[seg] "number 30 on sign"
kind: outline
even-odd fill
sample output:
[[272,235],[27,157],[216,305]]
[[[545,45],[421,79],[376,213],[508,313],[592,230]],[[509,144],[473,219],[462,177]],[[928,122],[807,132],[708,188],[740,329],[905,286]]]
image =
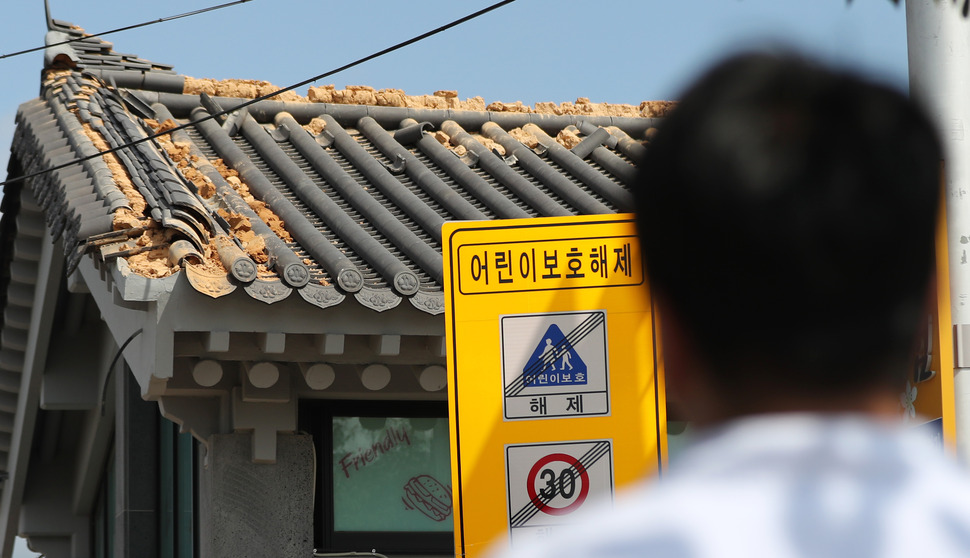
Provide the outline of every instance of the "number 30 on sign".
[[506,466],[508,509],[511,542],[513,546],[529,540],[549,535],[562,526],[572,522],[572,516],[590,500],[612,499],[613,487],[612,440],[589,440],[585,441],[506,445]]

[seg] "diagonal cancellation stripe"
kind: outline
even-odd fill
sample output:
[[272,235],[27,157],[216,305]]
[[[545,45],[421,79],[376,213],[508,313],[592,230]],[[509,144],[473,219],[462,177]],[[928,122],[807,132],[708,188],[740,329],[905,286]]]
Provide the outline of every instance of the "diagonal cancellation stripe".
[[[605,322],[604,312],[595,312],[584,320],[566,335],[563,340],[554,346],[553,354],[558,354],[561,350],[570,348],[595,330],[599,326]],[[505,397],[513,397],[519,395],[542,371],[548,363],[543,357],[526,367],[522,374],[516,377],[505,389]]]
[[[567,349],[572,346],[594,330],[599,325],[604,321],[601,317],[601,314],[596,314],[586,319],[574,329],[567,334],[562,341],[553,346],[553,354],[559,353],[562,349]],[[548,363],[544,359],[540,359],[529,366],[506,388],[506,397],[511,397],[519,395],[533,381],[540,375]]]
[[[550,503],[555,498],[555,494],[551,497],[546,498],[540,490],[535,497],[512,518],[513,527],[520,526],[533,517]],[[597,461],[609,452],[609,444],[606,442],[601,442],[577,460],[570,464],[570,468],[580,475],[585,472]]]
[[[512,527],[519,527],[532,518],[555,498],[555,493],[552,497],[546,498],[540,490],[534,499],[531,499],[529,503],[517,512],[510,520]],[[598,442],[593,447],[577,460],[569,466],[580,475],[585,472],[597,461],[602,457],[609,453],[609,442]]]
[[[535,498],[530,499],[530,502],[517,512],[510,520],[512,527],[518,527],[523,525],[550,504],[550,503],[556,496],[555,492],[552,497],[546,497],[540,489],[537,493]],[[588,468],[578,460],[569,466],[579,474],[580,474]],[[585,455],[590,465],[608,452],[608,449],[593,455]]]
[[[531,499],[528,503],[510,518],[510,526],[513,528],[522,526],[555,499],[556,495],[546,498],[540,489],[535,498]],[[606,441],[595,442],[593,447],[579,458],[570,464],[570,468],[580,476],[610,451],[610,443]]]
[[[553,354],[558,353],[572,346],[594,330],[605,321],[602,317],[602,314],[599,313],[588,318],[573,330],[561,341],[554,346],[553,350]],[[506,389],[506,397],[511,397],[519,395],[543,370],[548,363],[545,359],[541,359],[528,366]]]

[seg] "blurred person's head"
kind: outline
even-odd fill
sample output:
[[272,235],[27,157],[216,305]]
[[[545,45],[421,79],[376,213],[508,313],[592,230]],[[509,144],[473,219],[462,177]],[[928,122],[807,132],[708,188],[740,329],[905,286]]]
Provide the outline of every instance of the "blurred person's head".
[[748,55],[732,58],[709,71],[687,90],[648,146],[636,187],[638,222],[649,279],[661,311],[671,397],[692,420],[709,421],[750,413],[793,410],[867,410],[873,398],[895,398],[910,371],[915,335],[924,316],[934,261],[934,237],[940,190],[941,146],[927,117],[901,93],[842,72],[829,70],[793,56]]

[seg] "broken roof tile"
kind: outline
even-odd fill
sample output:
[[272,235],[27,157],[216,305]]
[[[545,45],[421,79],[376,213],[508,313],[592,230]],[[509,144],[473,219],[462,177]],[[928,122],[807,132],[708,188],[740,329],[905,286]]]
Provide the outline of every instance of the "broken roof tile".
[[[313,87],[306,98],[292,91],[216,120],[206,118],[213,110],[236,109],[243,100],[280,90],[271,83],[251,80],[208,80],[176,75],[170,66],[113,51],[112,43],[85,36],[82,41],[59,46],[48,55],[42,97],[20,106],[14,153],[28,172],[146,138],[149,133],[187,126],[159,138],[29,181],[49,221],[62,236],[71,267],[82,257],[125,258],[131,271],[153,277],[184,272],[195,290],[216,298],[242,288],[249,296],[270,304],[290,297],[295,290],[306,303],[325,309],[351,297],[368,309],[383,311],[407,302],[422,312],[443,313],[441,224],[449,221],[605,213],[630,210],[633,162],[642,152],[641,137],[670,106],[661,102],[635,106],[594,103],[582,98],[573,103],[491,103],[475,97],[462,101],[455,90],[412,96],[395,89]],[[57,22],[48,40],[83,37],[82,30]]]

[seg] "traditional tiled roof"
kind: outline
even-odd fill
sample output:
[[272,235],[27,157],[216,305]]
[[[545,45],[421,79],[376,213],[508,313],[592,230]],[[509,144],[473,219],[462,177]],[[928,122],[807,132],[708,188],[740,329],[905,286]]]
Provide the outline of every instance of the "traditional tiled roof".
[[[280,100],[265,100],[220,118],[204,120],[209,114],[238,107],[244,99],[224,96],[210,84],[211,97],[197,81],[174,73],[170,67],[114,52],[111,44],[93,37],[48,49],[41,97],[21,105],[13,152],[25,172],[34,172],[190,122],[196,125],[29,181],[55,238],[63,238],[68,273],[84,257],[116,262],[130,272],[158,278],[183,271],[195,289],[216,298],[240,288],[269,304],[297,293],[309,304],[327,308],[351,296],[365,306],[380,312],[406,302],[432,315],[443,310],[440,226],[446,221],[610,213],[632,210],[629,190],[645,132],[656,122],[653,118],[609,115],[643,113],[644,107],[595,112],[587,104],[549,105],[543,113],[520,105],[493,105],[491,110],[470,110],[447,91],[434,103],[417,103],[402,94],[374,94],[374,105],[348,104],[361,96],[323,90],[330,102],[311,102],[289,93]],[[70,24],[54,22],[47,44],[85,36]],[[265,83],[249,82],[252,95],[270,91]]]

